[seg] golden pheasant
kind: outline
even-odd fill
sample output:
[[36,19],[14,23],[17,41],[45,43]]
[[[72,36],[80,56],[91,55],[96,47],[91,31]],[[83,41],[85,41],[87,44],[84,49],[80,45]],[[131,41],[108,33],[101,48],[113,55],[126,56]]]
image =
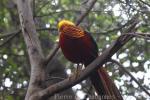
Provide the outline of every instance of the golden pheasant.
[[[67,20],[63,20],[58,23],[58,28],[60,36],[59,37],[59,44],[62,51],[65,57],[70,61],[74,63],[81,63],[85,65],[85,66],[89,65],[92,61],[96,59],[97,56],[98,58],[98,48],[96,43],[90,34],[91,33],[89,33],[85,31],[80,27],[76,26],[73,22]],[[100,99],[108,99],[119,100],[123,100],[121,95],[120,94],[118,90],[106,71],[103,67],[100,67],[99,69],[92,72],[89,77],[93,85],[96,90],[97,94],[103,98]]]

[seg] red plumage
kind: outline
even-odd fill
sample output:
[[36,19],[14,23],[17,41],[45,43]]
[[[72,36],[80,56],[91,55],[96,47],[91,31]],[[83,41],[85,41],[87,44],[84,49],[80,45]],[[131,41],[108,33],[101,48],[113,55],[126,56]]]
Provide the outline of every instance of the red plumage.
[[86,35],[82,37],[78,38],[70,37],[64,34],[60,34],[60,46],[65,57],[69,60],[74,63],[84,63],[84,64],[88,62],[90,62],[97,57],[97,46],[93,45],[93,43],[91,41],[91,37],[88,36],[90,35]]
[[[86,66],[92,62],[94,60],[95,60],[98,55],[98,50],[96,42],[94,40],[90,34],[86,32],[82,29],[67,21],[63,21],[65,22],[59,22],[61,23],[59,27],[60,36],[59,41],[60,46],[65,57],[69,60],[74,63],[82,63]],[[93,71],[90,76],[90,79],[98,94],[99,95],[103,96],[107,95],[108,96],[112,96],[116,99],[118,100],[122,100],[122,98],[119,92],[112,81],[111,80],[108,75],[106,71],[102,68],[99,69],[94,71]]]

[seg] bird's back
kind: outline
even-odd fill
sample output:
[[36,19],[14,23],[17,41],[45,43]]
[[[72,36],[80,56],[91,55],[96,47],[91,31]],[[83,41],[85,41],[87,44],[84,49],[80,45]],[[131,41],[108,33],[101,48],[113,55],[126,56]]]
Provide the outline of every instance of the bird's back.
[[[85,64],[86,62],[86,65],[93,61],[98,55],[98,51],[97,46],[95,42],[90,35],[90,34],[84,31],[83,31],[84,33],[85,34],[80,37],[78,37],[67,35],[66,33],[62,33],[60,34],[60,38],[59,43],[63,53],[66,58],[74,63],[83,63]],[[70,33],[67,34],[71,34],[71,30]]]

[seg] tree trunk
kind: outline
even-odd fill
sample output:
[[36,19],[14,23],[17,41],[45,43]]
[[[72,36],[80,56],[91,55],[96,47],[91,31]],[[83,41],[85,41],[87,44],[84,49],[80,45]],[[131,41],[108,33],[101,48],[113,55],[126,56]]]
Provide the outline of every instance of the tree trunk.
[[[51,73],[52,72],[54,73],[50,75],[56,74],[54,75],[58,74],[62,76],[66,77],[65,70],[64,72],[64,67],[60,67],[60,62],[59,64],[57,60],[55,60],[55,64],[57,61],[58,66],[57,67],[55,66],[54,68],[54,64],[50,65],[46,68],[46,66],[44,62],[44,57],[40,43],[39,39],[38,38],[35,26],[33,19],[33,15],[32,14],[29,0],[17,0],[17,4],[19,15],[21,26],[22,31],[26,46],[27,46],[28,53],[30,61],[31,67],[31,72],[30,81],[27,93],[25,99],[26,100],[38,100],[38,98],[32,98],[32,95],[44,89],[48,86],[62,80],[58,80],[45,82],[46,80],[46,71],[44,70],[48,69]],[[73,94],[74,93],[70,90],[66,91],[68,92],[64,92],[61,94],[67,94],[68,96],[69,92],[72,96]],[[57,69],[56,73],[52,71],[56,70]],[[64,98],[65,100],[67,99],[65,98]],[[45,100],[44,98],[43,100]]]

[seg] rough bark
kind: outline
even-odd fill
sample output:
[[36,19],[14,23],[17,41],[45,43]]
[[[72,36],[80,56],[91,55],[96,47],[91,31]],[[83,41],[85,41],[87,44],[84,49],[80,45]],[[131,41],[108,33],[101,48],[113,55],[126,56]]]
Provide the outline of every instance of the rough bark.
[[44,69],[43,58],[44,58],[41,47],[39,43],[39,38],[38,40],[37,34],[33,20],[32,14],[29,2],[28,0],[17,0],[17,4],[18,10],[21,26],[22,31],[23,35],[27,48],[30,61],[31,67],[31,74],[30,81],[27,93],[25,99],[26,100],[30,100],[30,96],[35,92],[40,90],[41,89],[42,81],[44,81],[45,77],[45,73],[43,67]]
[[[54,62],[56,63],[57,61],[57,65],[53,63],[54,64],[49,65],[49,63],[46,69],[46,66],[44,62],[44,57],[40,43],[39,39],[38,38],[35,26],[33,19],[33,16],[31,11],[30,2],[29,0],[17,0],[17,4],[20,21],[22,31],[26,46],[27,46],[27,49],[31,66],[31,73],[29,86],[27,92],[25,99],[26,100],[38,100],[38,98],[32,99],[31,96],[38,91],[42,90],[48,86],[55,83],[56,82],[58,82],[58,80],[56,81],[52,81],[46,82],[46,72],[45,70],[48,68],[49,69],[47,70],[52,72],[57,69],[57,74],[61,75],[65,77],[66,77],[65,71],[63,66],[56,60]],[[73,95],[73,91],[71,90],[66,90],[68,91],[61,93],[64,95],[66,94]],[[44,97],[43,100],[45,100]],[[54,73],[56,74],[55,71]],[[60,79],[59,81],[61,81]],[[55,65],[57,66],[54,66]]]

